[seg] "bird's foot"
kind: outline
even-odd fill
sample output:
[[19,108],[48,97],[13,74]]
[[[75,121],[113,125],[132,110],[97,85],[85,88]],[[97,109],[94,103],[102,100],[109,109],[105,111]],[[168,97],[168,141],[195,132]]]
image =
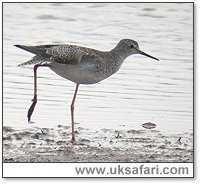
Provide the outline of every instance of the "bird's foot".
[[72,137],[71,141],[73,145],[74,143],[75,145],[75,137]]
[[32,113],[33,113],[35,106],[37,102],[37,95],[34,95],[34,98],[32,99],[32,103],[28,111],[27,118],[28,116],[28,122],[30,122]]

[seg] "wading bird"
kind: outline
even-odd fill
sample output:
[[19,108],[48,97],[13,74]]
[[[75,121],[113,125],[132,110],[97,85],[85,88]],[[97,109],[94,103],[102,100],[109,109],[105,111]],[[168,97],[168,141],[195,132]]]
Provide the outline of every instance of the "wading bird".
[[74,125],[74,105],[78,89],[80,84],[93,84],[101,81],[107,78],[117,72],[120,68],[125,59],[129,56],[135,54],[140,54],[149,57],[153,59],[158,60],[158,59],[140,50],[137,42],[133,40],[129,39],[122,39],[112,50],[108,51],[101,51],[89,48],[73,45],[64,44],[62,45],[44,45],[34,46],[14,45],[17,47],[32,53],[36,55],[32,59],[19,65],[19,66],[23,66],[27,65],[34,64],[34,96],[30,107],[27,116],[29,122],[34,109],[37,102],[37,67],[48,67],[52,70],[57,74],[64,78],[74,82],[76,86],[73,98],[71,105],[71,112],[72,134],[72,142],[76,141],[75,140]]

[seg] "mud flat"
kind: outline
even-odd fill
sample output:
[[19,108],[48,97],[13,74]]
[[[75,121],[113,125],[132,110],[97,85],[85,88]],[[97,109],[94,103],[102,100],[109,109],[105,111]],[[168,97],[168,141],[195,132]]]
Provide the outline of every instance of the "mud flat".
[[36,127],[22,130],[17,130],[7,126],[3,126],[3,162],[193,162],[193,136],[192,132],[187,132],[183,134],[170,135],[170,136],[162,134],[160,131],[143,129],[139,130],[123,130],[103,129],[96,131],[85,129],[81,127],[76,128],[76,144],[71,144],[71,128],[66,126],[59,125],[55,128],[40,128]]

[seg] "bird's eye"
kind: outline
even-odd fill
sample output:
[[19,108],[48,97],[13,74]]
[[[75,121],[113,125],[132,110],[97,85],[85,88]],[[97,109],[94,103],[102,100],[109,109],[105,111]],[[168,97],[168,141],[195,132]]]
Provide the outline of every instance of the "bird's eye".
[[132,45],[130,45],[130,48],[134,48],[134,46]]

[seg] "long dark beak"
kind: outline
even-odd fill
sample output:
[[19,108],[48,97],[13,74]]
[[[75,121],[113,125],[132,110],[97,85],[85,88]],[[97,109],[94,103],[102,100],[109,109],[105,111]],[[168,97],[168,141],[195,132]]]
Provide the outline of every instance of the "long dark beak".
[[140,50],[138,50],[139,54],[149,57],[158,61],[160,60],[156,58]]

